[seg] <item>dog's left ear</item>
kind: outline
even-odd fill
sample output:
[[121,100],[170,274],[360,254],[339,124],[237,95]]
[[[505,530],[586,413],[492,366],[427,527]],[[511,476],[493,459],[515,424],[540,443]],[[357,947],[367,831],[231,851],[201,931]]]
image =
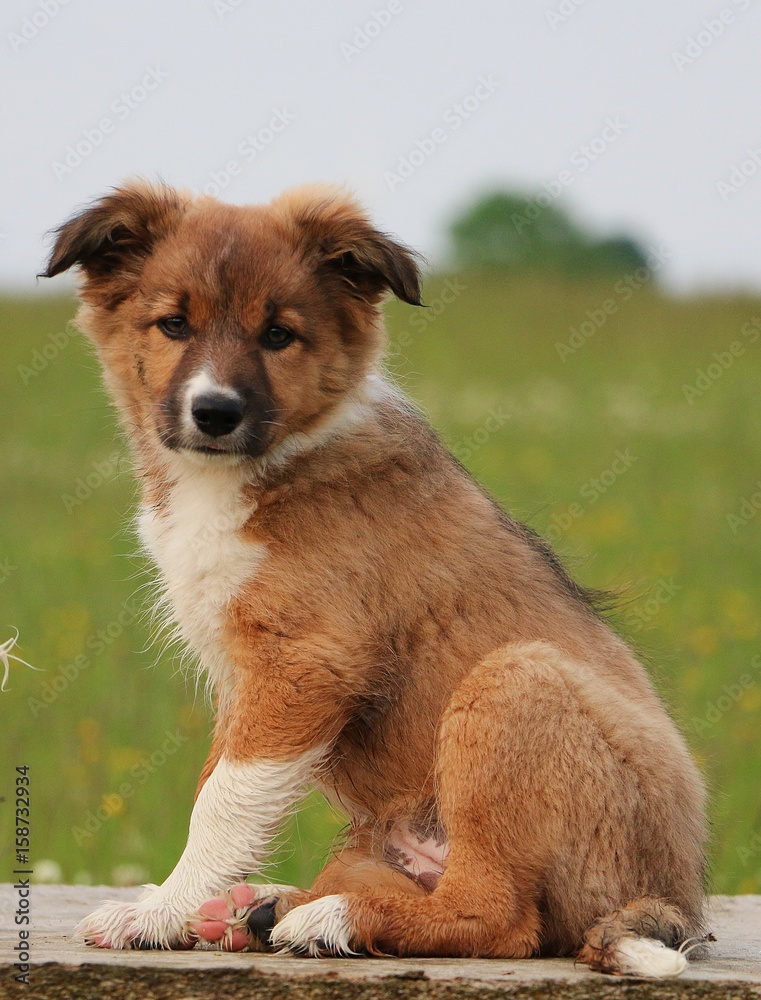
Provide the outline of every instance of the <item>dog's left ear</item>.
[[318,266],[340,276],[354,294],[372,304],[376,304],[388,289],[401,300],[413,305],[422,305],[418,256],[410,249],[373,226],[365,213],[354,199],[341,190],[328,187],[306,187],[287,192],[274,203],[285,210],[295,222],[306,244],[306,251],[315,256]]
[[81,269],[88,285],[124,284],[131,278],[136,278],[142,265],[156,243],[176,225],[185,211],[187,200],[182,194],[166,186],[133,181],[115,189],[70,219],[56,230],[54,245],[47,266],[40,276],[52,277],[76,266]]

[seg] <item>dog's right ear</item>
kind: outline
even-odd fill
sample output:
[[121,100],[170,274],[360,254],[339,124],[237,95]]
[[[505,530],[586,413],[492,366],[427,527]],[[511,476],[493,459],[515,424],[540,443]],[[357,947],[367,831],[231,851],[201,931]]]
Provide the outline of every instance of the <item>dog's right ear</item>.
[[75,266],[80,267],[88,282],[102,283],[105,279],[115,280],[123,287],[125,282],[138,276],[143,263],[159,239],[168,234],[179,222],[187,208],[188,198],[168,186],[134,182],[118,188],[66,222],[56,230],[56,239],[46,268],[40,276],[52,277]]
[[386,291],[392,291],[400,300],[413,305],[421,305],[420,277],[418,255],[392,237],[376,229],[355,199],[341,188],[323,185],[310,185],[287,190],[272,204],[286,212],[297,226],[306,250],[321,268],[340,278],[353,295],[375,305]]

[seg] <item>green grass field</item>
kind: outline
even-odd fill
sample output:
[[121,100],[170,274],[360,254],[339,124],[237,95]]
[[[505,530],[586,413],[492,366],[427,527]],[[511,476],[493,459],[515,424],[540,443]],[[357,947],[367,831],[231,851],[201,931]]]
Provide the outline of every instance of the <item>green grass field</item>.
[[[645,286],[629,294],[610,283],[484,276],[429,281],[426,313],[395,304],[389,308],[393,371],[457,454],[506,506],[551,539],[584,584],[615,589],[621,594],[615,621],[649,662],[657,685],[682,726],[707,776],[712,795],[712,887],[718,892],[761,892],[761,519],[761,416],[757,403],[761,373],[761,301],[742,297],[678,301]],[[178,663],[152,643],[149,628],[136,614],[145,573],[129,524],[135,498],[123,444],[99,382],[95,360],[78,336],[68,332],[72,301],[43,299],[2,302],[2,516],[0,520],[0,643],[20,630],[19,655],[45,672],[12,663],[2,708],[0,842],[10,844],[14,767],[29,764],[32,794],[32,858],[57,861],[65,881],[162,881],[182,850],[196,777],[208,746],[211,721],[203,697],[177,670]],[[341,820],[316,796],[292,823],[274,864],[276,879],[306,883],[317,869]]]

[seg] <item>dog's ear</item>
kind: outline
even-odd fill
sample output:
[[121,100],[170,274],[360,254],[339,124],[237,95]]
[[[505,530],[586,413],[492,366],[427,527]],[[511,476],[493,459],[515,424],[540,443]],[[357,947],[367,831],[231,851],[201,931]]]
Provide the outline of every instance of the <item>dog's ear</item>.
[[285,209],[295,222],[306,245],[307,252],[315,256],[318,266],[339,275],[355,295],[374,305],[388,289],[402,301],[415,305],[421,305],[419,258],[412,250],[375,228],[356,201],[340,189],[317,186],[296,189],[283,194],[275,204]]
[[187,198],[167,186],[135,182],[117,188],[66,222],[55,231],[56,238],[47,266],[41,276],[52,277],[75,266],[80,267],[86,278],[94,282],[115,278],[123,284],[125,278],[138,277],[141,266],[157,241],[168,233],[177,225],[187,207]]

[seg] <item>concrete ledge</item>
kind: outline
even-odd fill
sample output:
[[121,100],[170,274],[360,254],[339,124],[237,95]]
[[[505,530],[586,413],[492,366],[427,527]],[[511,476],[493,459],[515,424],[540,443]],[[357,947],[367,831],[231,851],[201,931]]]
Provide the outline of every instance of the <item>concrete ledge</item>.
[[761,996],[761,896],[712,897],[709,922],[718,941],[677,980],[653,981],[604,977],[563,959],[514,961],[494,960],[388,959],[316,960],[247,954],[227,954],[197,949],[187,952],[112,952],[88,948],[71,940],[73,925],[104,898],[134,899],[139,891],[104,887],[32,886],[29,987],[14,981],[17,934],[13,916],[19,900],[12,886],[0,886],[0,996],[84,1000],[103,997],[112,1000],[197,1000],[217,997],[320,1000],[331,997],[349,1000],[404,1000],[408,998],[455,1000],[480,997],[543,998],[595,998],[641,1000],[654,998],[759,1000]]

